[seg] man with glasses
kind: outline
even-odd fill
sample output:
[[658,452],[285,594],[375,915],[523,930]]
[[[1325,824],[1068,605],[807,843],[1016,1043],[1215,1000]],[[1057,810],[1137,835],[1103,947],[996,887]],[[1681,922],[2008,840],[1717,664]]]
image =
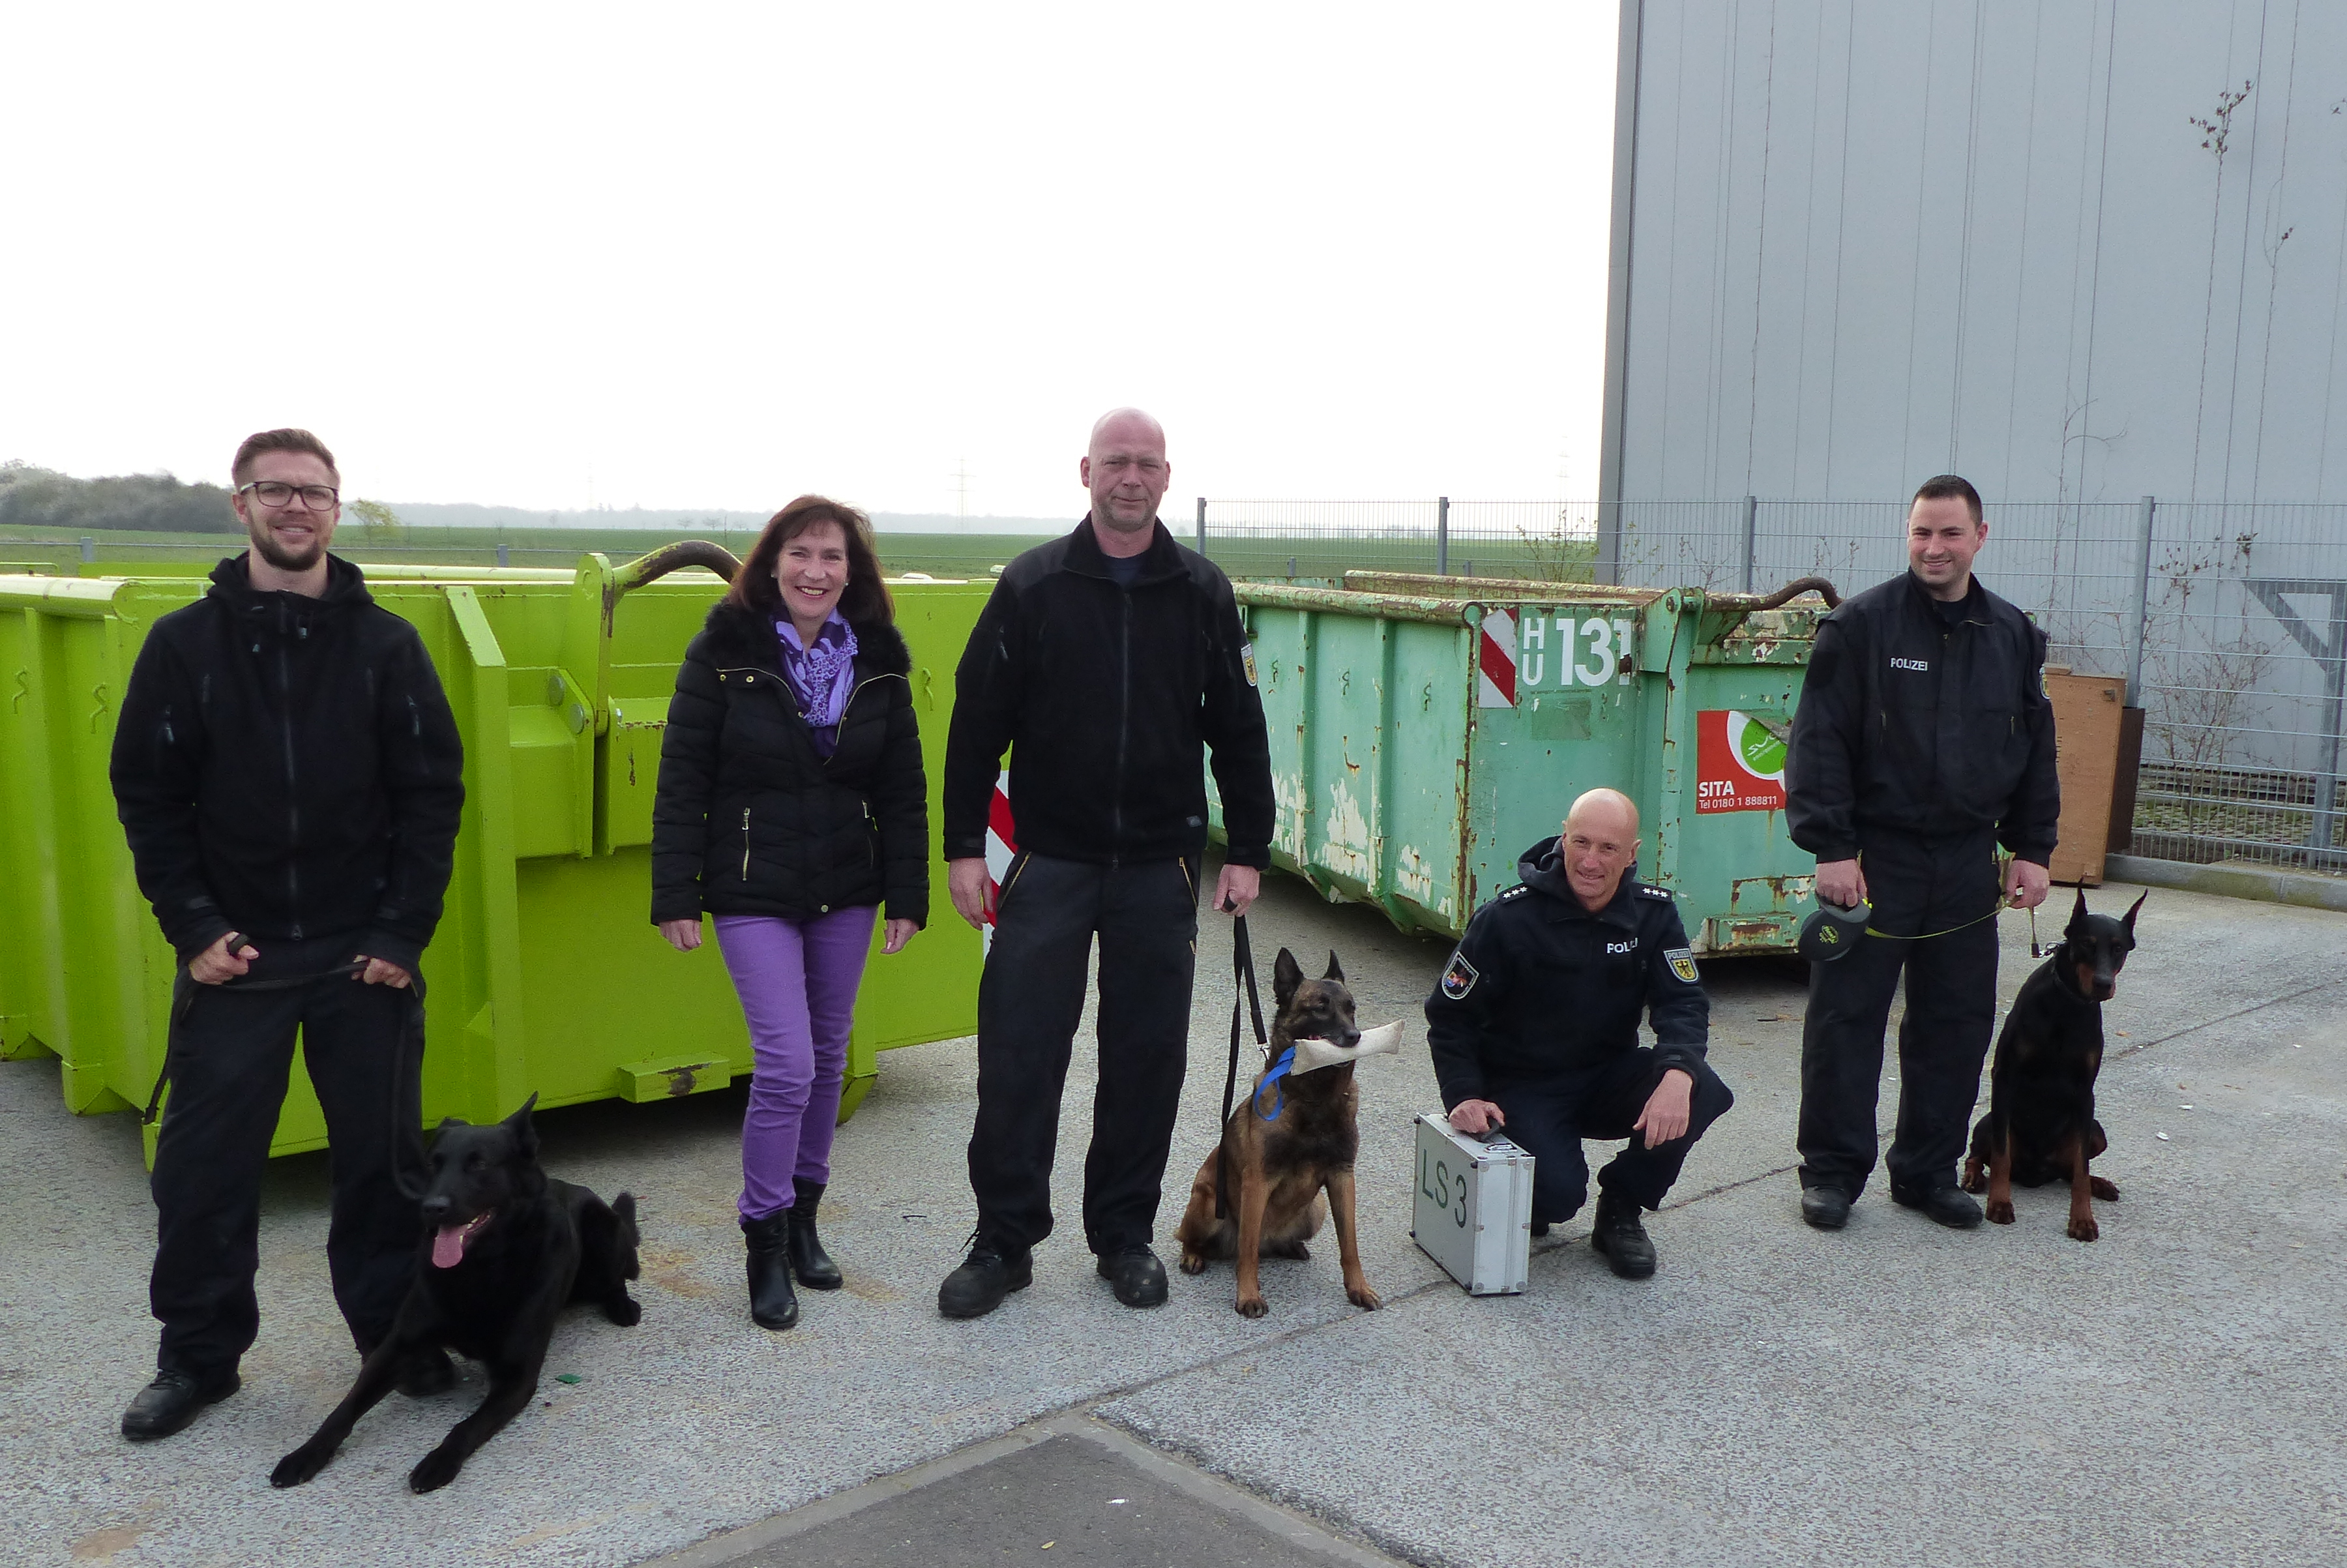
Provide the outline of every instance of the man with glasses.
[[[440,917],[463,799],[460,737],[416,629],[373,602],[356,566],[326,553],[339,516],[338,476],[331,452],[308,431],[283,428],[250,436],[234,456],[232,504],[251,539],[246,554],[221,561],[203,599],[159,619],[148,635],[121,700],[110,774],[138,882],[179,962],[167,1070],[171,1079],[150,1184],[159,1219],[149,1306],[162,1326],[156,1378],[131,1401],[120,1427],[134,1440],[168,1437],[240,1386],[238,1362],[255,1337],[259,1184],[288,1081],[297,1031],[332,1142],[333,1213],[326,1250],[335,1296],[362,1356],[388,1333],[412,1272],[419,1214],[400,1182],[420,1171],[421,956]],[[403,1389],[422,1393],[454,1380],[446,1355],[436,1351],[405,1369]]]

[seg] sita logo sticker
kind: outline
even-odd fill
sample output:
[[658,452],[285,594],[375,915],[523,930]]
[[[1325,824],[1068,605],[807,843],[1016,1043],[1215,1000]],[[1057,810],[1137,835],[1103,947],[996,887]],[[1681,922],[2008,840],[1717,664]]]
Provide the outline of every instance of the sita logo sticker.
[[1784,776],[1788,725],[1783,721],[1733,710],[1707,710],[1697,712],[1697,814],[1739,811],[1775,811],[1785,807]]

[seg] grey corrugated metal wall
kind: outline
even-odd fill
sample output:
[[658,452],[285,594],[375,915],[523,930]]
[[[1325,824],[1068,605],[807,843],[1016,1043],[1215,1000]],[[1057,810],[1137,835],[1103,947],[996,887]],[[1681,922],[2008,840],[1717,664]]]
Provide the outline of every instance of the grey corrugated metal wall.
[[2347,500],[2347,2],[2332,0],[1625,0],[1612,300],[1603,487],[1609,500],[1672,500],[1752,494],[1825,499],[1897,497],[1943,468],[1966,473],[1994,500]]

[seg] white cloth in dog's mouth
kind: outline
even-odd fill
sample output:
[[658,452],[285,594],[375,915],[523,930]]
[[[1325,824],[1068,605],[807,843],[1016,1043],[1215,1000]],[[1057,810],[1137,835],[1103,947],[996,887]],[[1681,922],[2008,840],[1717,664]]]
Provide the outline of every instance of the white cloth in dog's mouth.
[[466,1246],[473,1235],[490,1219],[493,1211],[486,1211],[465,1225],[442,1226],[437,1229],[433,1242],[432,1261],[436,1268],[450,1268],[461,1262]]
[[1348,1048],[1317,1038],[1301,1038],[1293,1041],[1294,1060],[1289,1075],[1296,1076],[1371,1055],[1398,1053],[1404,1025],[1398,1020],[1360,1032],[1357,1045]]

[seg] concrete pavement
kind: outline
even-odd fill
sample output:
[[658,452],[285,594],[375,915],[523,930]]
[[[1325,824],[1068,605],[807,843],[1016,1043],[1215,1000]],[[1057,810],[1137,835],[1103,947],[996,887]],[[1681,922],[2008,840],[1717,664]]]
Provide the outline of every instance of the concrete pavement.
[[[1409,1242],[1409,1119],[1436,1102],[1417,1009],[1448,952],[1277,877],[1253,923],[1257,951],[1340,952],[1366,1022],[1410,1019],[1404,1054],[1363,1064],[1362,1207],[1367,1268],[1389,1305],[1372,1316],[1344,1303],[1332,1247],[1265,1269],[1269,1317],[1238,1318],[1228,1268],[1175,1282],[1168,1307],[1140,1316],[1115,1306],[1073,1228],[1092,1076],[1080,1041],[1056,1185],[1063,1228],[1038,1255],[1036,1286],[975,1325],[939,1320],[933,1298],[971,1223],[961,1163],[975,1065],[967,1040],[888,1053],[876,1091],[840,1137],[825,1231],[850,1279],[783,1337],[748,1327],[733,1215],[740,1092],[654,1106],[583,1106],[541,1118],[549,1168],[603,1192],[636,1191],[647,1234],[641,1327],[568,1317],[548,1369],[569,1372],[441,1494],[409,1496],[404,1472],[482,1392],[477,1373],[451,1395],[381,1406],[309,1488],[274,1493],[265,1474],[338,1397],[355,1365],[325,1288],[323,1156],[272,1165],[262,1235],[263,1327],[243,1391],[163,1445],[126,1445],[113,1425],[152,1360],[143,1284],[153,1225],[130,1119],[67,1116],[49,1062],[0,1063],[0,1493],[26,1562],[631,1563],[674,1553],[826,1498],[1087,1411],[1182,1463],[1323,1525],[1340,1549],[1428,1563],[1924,1563],[2058,1557],[2075,1563],[2332,1563],[2347,1558],[2347,1478],[2335,1406],[2347,1297],[2336,1264],[2347,1207],[2347,915],[2155,890],[2117,1001],[2101,1098],[2114,1148],[2098,1167],[2123,1189],[2093,1246],[2063,1236],[2063,1193],[2022,1191],[2019,1225],[1951,1234],[1869,1193],[1840,1235],[1803,1228],[1789,1166],[1802,989],[1788,965],[1716,966],[1714,1059],[1739,1102],[1694,1154],[1672,1207],[1650,1222],[1664,1264],[1652,1282],[1614,1281],[1572,1225],[1542,1245],[1525,1296],[1469,1301]],[[1168,1233],[1213,1133],[1230,1003],[1227,922],[1204,921],[1190,1080],[1161,1229]],[[943,1491],[923,1505],[852,1507],[823,1524],[833,1561],[904,1561],[995,1514]],[[987,1472],[1066,1501],[1114,1472],[1084,1448]],[[1225,1561],[1254,1535],[1158,1538],[1172,1562]],[[2006,997],[2030,968],[2025,920],[2004,917]],[[1004,1556],[1064,1561],[1030,1537]],[[2092,898],[2115,911],[2137,890],[2112,886]]]

